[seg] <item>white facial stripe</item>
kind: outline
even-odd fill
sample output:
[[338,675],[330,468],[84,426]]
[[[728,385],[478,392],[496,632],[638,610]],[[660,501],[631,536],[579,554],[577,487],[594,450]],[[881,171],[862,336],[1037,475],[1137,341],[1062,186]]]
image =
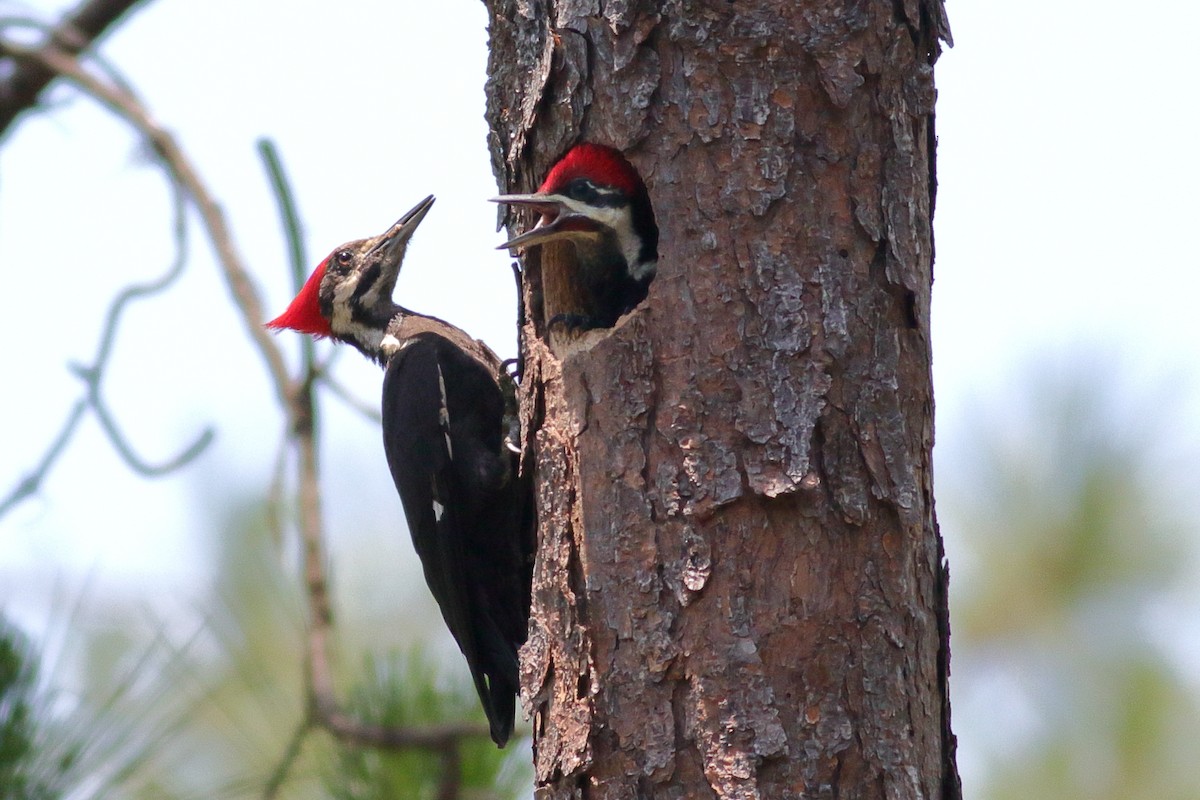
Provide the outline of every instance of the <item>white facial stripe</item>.
[[[560,202],[572,212],[586,216],[611,229],[614,233],[618,247],[626,262],[634,272],[634,277],[639,279],[654,272],[655,266],[653,262],[646,264],[639,263],[641,247],[641,243],[633,228],[631,211],[628,205],[616,206],[594,206],[569,198],[563,197]],[[582,237],[595,237],[592,233],[578,233]],[[607,190],[597,190],[603,193]]]
[[369,352],[382,351],[385,340],[390,344],[395,342],[395,348],[390,352],[383,353],[390,358],[399,347],[399,342],[393,337],[385,337],[383,332],[369,327],[354,319],[352,309],[352,297],[361,277],[358,273],[351,273],[340,284],[335,285],[330,326],[334,334],[340,338],[353,340]]
[[340,284],[335,285],[332,306],[333,315],[330,321],[331,327],[335,334],[353,334],[356,326],[352,318],[351,301],[360,276],[356,273],[348,275]]

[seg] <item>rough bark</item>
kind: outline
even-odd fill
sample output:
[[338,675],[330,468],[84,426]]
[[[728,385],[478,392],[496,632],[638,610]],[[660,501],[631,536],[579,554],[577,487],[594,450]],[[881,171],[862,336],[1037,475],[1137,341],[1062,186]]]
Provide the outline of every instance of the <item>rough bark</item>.
[[940,0],[821,0],[650,3],[630,0],[488,0],[491,18],[488,112],[494,168],[502,191],[531,191],[557,157],[579,140],[622,148],[647,180],[661,232],[659,272],[646,302],[609,331],[591,332],[569,346],[544,339],[544,282],[562,278],[561,251],[527,255],[524,410],[530,461],[537,469],[540,541],[531,635],[522,658],[525,701],[533,713],[538,798],[779,798],[798,797],[956,798],[960,795],[949,723],[946,578],[933,504],[931,461],[933,433],[929,327],[934,189],[933,64],[948,33]]

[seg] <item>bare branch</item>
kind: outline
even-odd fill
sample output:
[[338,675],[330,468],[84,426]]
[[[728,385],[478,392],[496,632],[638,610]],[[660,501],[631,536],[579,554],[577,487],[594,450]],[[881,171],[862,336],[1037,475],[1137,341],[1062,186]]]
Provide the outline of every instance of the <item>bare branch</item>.
[[289,741],[279,762],[269,777],[264,787],[262,796],[263,800],[272,800],[277,796],[285,781],[288,773],[300,754],[303,742],[312,727],[312,722],[306,718],[298,724]]
[[[289,262],[293,278],[293,289],[298,292],[305,282],[307,258],[302,238],[301,224],[294,198],[294,194],[287,179],[277,148],[271,140],[263,138],[258,141],[258,149],[268,175],[279,210],[285,238],[288,244]],[[302,359],[305,364],[311,364],[314,358],[315,342],[310,336],[301,337]]]
[[[0,55],[12,58],[21,64],[62,76],[130,124],[143,136],[181,193],[197,207],[208,237],[217,251],[219,267],[252,341],[260,351],[288,420],[288,435],[298,452],[298,525],[301,537],[310,624],[305,661],[309,711],[305,722],[298,728],[264,789],[264,797],[275,796],[311,727],[318,724],[340,740],[352,744],[392,748],[421,748],[439,751],[454,773],[442,783],[442,792],[457,790],[460,739],[489,736],[487,727],[473,723],[397,728],[364,723],[352,718],[337,703],[329,657],[332,619],[321,518],[313,385],[320,378],[354,406],[347,393],[323,375],[326,364],[318,364],[314,347],[304,348],[303,380],[291,380],[279,347],[262,326],[263,312],[258,292],[234,246],[223,212],[171,134],[159,125],[122,82],[94,75],[74,56],[78,51],[52,43],[36,49],[0,39]],[[100,370],[112,346],[112,332],[105,333],[95,365],[76,369],[89,387],[89,402],[80,401],[68,424],[42,463],[52,463],[66,443],[87,405],[91,404],[117,447],[132,464],[141,463],[123,441],[99,397]],[[277,155],[269,143],[259,143],[279,199],[297,281],[303,280],[303,253],[299,241],[299,223]],[[118,318],[120,308],[131,299],[164,288],[176,275],[178,264],[157,282],[124,290],[115,303],[110,322]],[[208,431],[175,462],[192,457],[208,441]],[[21,492],[40,481],[44,470],[18,487]],[[177,201],[182,214],[183,199]]]
[[166,272],[156,280],[127,287],[118,294],[109,309],[97,354],[91,366],[75,366],[74,371],[86,384],[88,401],[114,448],[131,469],[144,476],[157,477],[171,472],[185,465],[198,456],[215,437],[212,428],[205,429],[195,442],[174,458],[160,465],[152,465],[137,455],[121,431],[101,395],[101,385],[110,355],[121,315],[128,303],[163,292],[179,278],[186,264],[187,254],[187,231],[185,201],[179,186],[171,181],[173,193],[175,259]]
[[61,431],[52,443],[36,468],[23,478],[0,503],[0,518],[10,510],[27,498],[36,494],[49,471],[69,443],[89,403],[82,399],[76,402],[69,413]]
[[[306,676],[311,720],[345,743],[397,749],[414,747],[437,750],[445,754],[456,751],[461,738],[490,736],[487,727],[473,723],[415,727],[388,727],[363,722],[352,717],[342,709],[337,699],[329,656],[333,619],[327,575],[321,509],[318,462],[315,434],[317,417],[313,388],[325,368],[316,361],[315,348],[305,350],[304,378],[296,387],[287,406],[291,437],[298,451],[298,526],[302,542],[304,571],[310,623],[307,641]],[[276,154],[272,152],[275,162],[268,167],[275,178],[273,183],[280,196],[280,209],[292,207],[286,182]],[[299,222],[284,222],[292,230]]]
[[80,400],[69,415],[67,422],[36,470],[22,480],[0,506],[0,516],[37,491],[49,470],[71,439],[84,410],[90,405],[115,449],[132,470],[142,475],[156,477],[169,473],[185,465],[199,455],[213,439],[214,434],[211,428],[204,430],[196,441],[177,456],[162,464],[153,465],[138,456],[118,427],[114,418],[101,396],[101,385],[123,313],[129,303],[163,292],[179,278],[186,265],[187,222],[184,198],[179,186],[173,181],[168,183],[173,193],[175,257],[163,276],[151,281],[126,287],[117,294],[106,313],[99,346],[91,365],[73,365],[72,369],[84,382],[87,389],[85,398]]
[[280,440],[272,470],[272,478],[268,489],[267,500],[267,518],[266,523],[276,547],[282,547],[284,533],[283,510],[288,447],[290,443],[290,437],[285,433]]
[[306,279],[305,268],[307,261],[302,239],[301,223],[292,191],[276,147],[270,139],[264,138],[258,141],[257,146],[266,168],[279,209],[284,234],[288,243],[289,261],[292,271],[294,287],[298,292]]
[[459,791],[461,786],[462,768],[462,756],[460,748],[456,746],[448,746],[441,752],[442,776],[438,789],[437,800],[456,800],[459,796]]
[[54,48],[31,49],[11,42],[0,41],[0,52],[22,61],[32,61],[62,75],[83,91],[124,119],[144,136],[171,175],[183,188],[198,210],[209,237],[217,252],[219,266],[248,332],[266,363],[281,403],[288,404],[291,383],[281,352],[268,332],[262,327],[263,313],[259,293],[234,246],[223,212],[189,160],[169,132],[158,124],[135,98],[121,88],[89,73],[74,56]]
[[323,359],[317,363],[315,369],[316,379],[329,389],[340,400],[352,409],[371,421],[378,424],[383,420],[377,404],[366,401],[355,395],[342,383],[335,378],[333,368],[347,348],[334,347],[329,349]]
[[159,477],[170,473],[182,467],[199,456],[211,442],[215,435],[211,428],[206,428],[194,442],[174,458],[160,464],[152,464],[143,459],[135,452],[122,432],[100,394],[100,384],[103,374],[102,369],[98,367],[84,367],[75,364],[73,372],[84,381],[87,388],[87,402],[95,413],[98,421],[119,455],[132,470],[145,477]]
[[489,736],[488,727],[475,723],[451,723],[418,727],[397,728],[368,724],[354,719],[335,705],[317,708],[317,715],[321,725],[340,740],[346,743],[394,749],[413,748],[447,752],[456,748],[461,740],[469,738],[485,738]]
[[[111,27],[144,0],[87,0],[70,13],[50,34],[44,48],[76,56],[96,41]],[[35,59],[19,59],[17,65],[4,80],[0,81],[0,137],[5,133],[19,114],[35,105],[41,93],[60,71],[46,63]]]

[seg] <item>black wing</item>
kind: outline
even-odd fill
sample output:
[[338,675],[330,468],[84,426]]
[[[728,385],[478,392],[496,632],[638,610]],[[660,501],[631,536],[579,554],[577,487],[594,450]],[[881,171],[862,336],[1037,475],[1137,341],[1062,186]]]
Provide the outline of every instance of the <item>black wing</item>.
[[435,333],[412,338],[390,359],[383,384],[383,436],[387,458],[427,582],[448,627],[465,656],[496,743],[503,746],[512,731],[519,684],[517,650],[525,640],[528,622],[530,566],[526,557],[529,516],[528,487],[517,480],[515,458],[503,448],[504,398],[490,369]]

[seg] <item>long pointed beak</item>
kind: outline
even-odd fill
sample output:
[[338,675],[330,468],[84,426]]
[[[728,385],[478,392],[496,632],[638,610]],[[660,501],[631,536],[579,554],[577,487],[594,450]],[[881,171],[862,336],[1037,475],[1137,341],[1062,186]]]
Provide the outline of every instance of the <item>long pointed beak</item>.
[[378,264],[379,273],[369,294],[371,298],[391,298],[396,286],[409,241],[435,201],[434,196],[430,195],[421,201],[397,220],[387,231],[381,234],[363,257],[363,266],[373,263]]
[[429,195],[403,215],[383,234],[369,252],[368,256],[380,254],[385,267],[395,267],[397,274],[405,251],[407,244],[435,201],[435,196]]
[[541,244],[568,236],[573,233],[598,231],[597,224],[590,218],[571,209],[566,197],[554,194],[535,193],[506,195],[490,198],[490,202],[494,202],[531,208],[542,215],[534,227],[500,245],[495,249],[509,249]]

